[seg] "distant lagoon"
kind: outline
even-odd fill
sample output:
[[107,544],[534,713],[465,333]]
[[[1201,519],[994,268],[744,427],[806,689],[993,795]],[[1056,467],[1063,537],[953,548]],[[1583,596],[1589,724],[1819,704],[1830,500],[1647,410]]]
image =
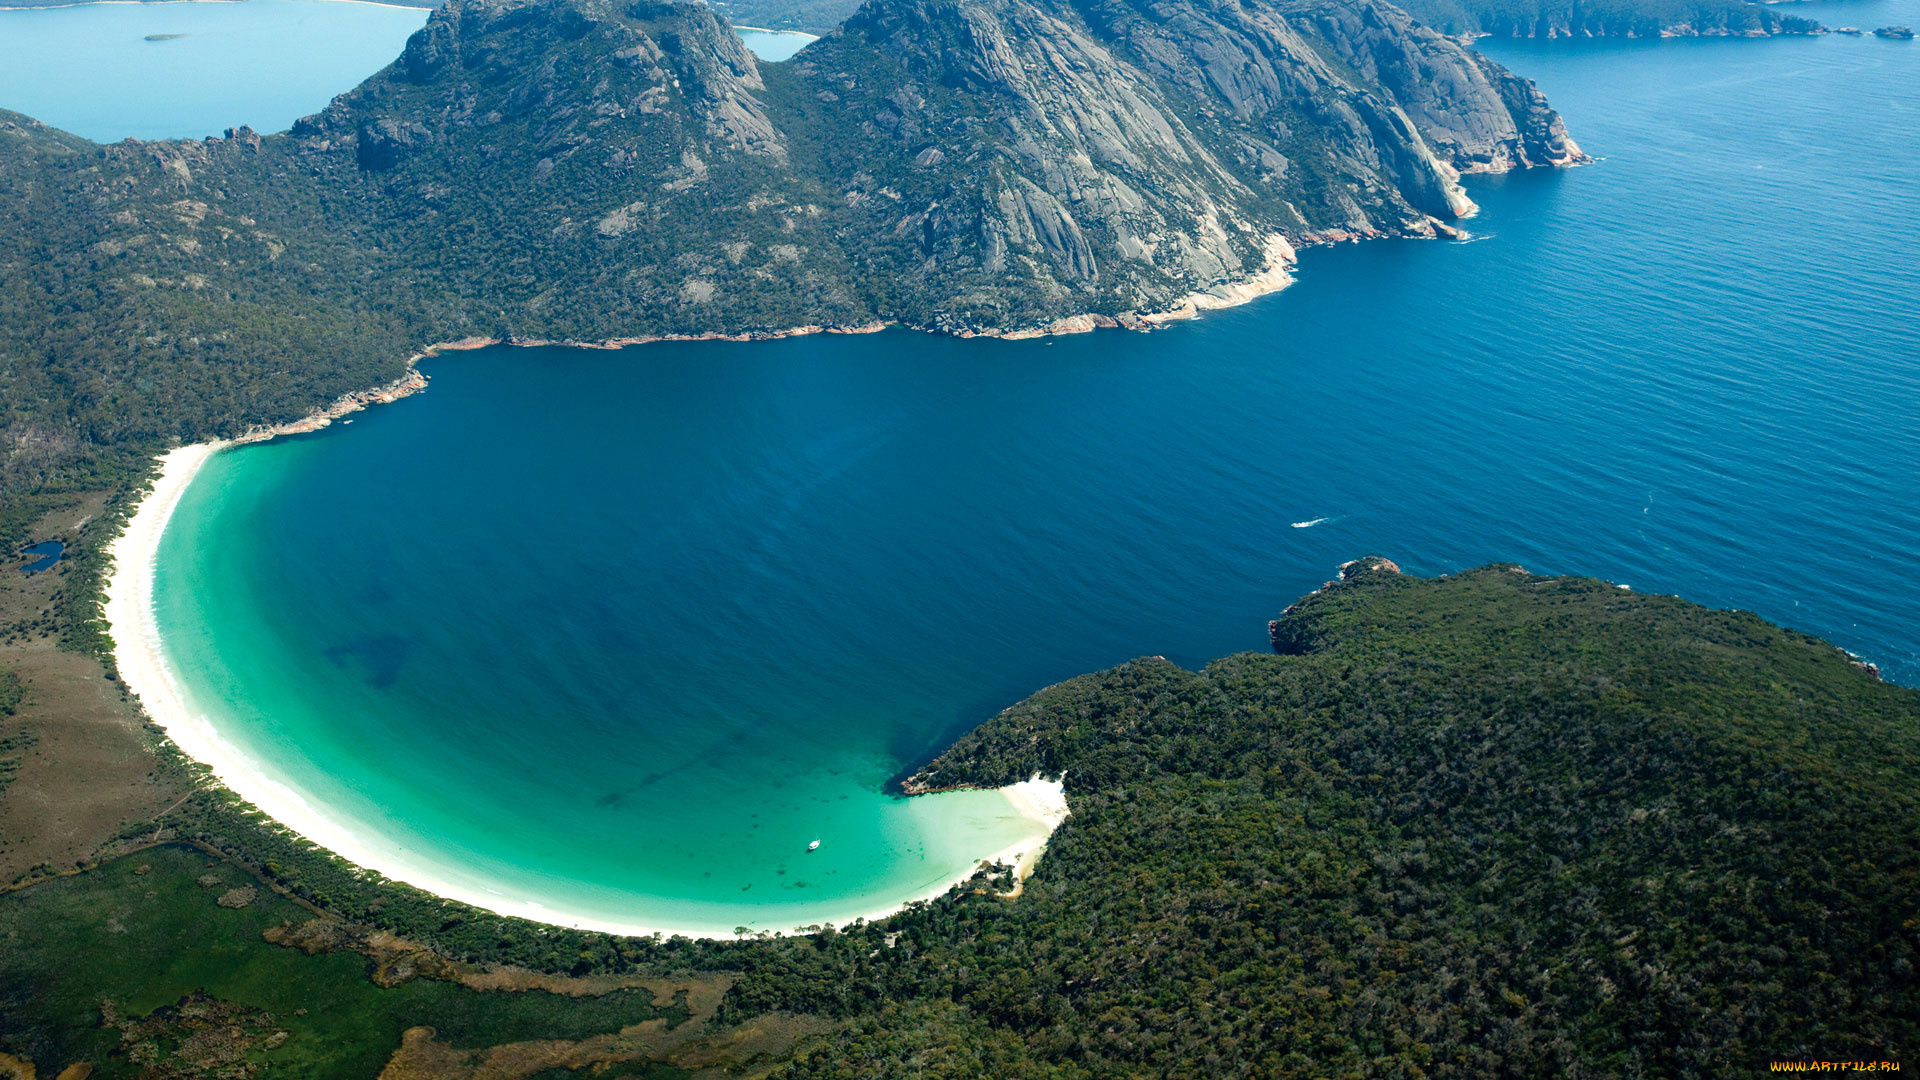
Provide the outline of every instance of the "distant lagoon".
[[[31,9],[0,8],[0,106],[94,140],[200,138],[247,124],[263,134],[285,130],[298,118],[321,111],[333,97],[390,64],[429,15],[428,9],[338,0],[246,0],[242,2],[94,3]],[[740,28],[741,38],[763,61],[783,61],[816,38],[802,33]]]
[[[1038,342],[961,341],[910,333],[590,350],[498,348],[429,362],[430,391],[321,432],[217,455],[188,490],[160,548],[156,617],[176,676],[213,725],[269,778],[410,865],[450,869],[498,896],[598,920],[717,929],[810,923],[912,895],[1018,827],[990,805],[954,813],[887,794],[886,780],[1039,686],[1149,653],[1187,664],[1265,645],[1265,621],[1352,556],[1376,551],[1429,575],[1503,559],[1739,608],[1833,639],[1909,683],[1920,674],[1920,359],[1920,252],[1910,220],[1920,164],[1913,128],[1920,45],[1841,37],[1763,41],[1481,42],[1484,49],[1541,84],[1597,165],[1469,180],[1483,211],[1468,242],[1377,242],[1306,251],[1297,284],[1280,295],[1147,336],[1112,332]],[[1915,0],[1867,0],[1806,9],[1830,23],[1912,22]]]
[[390,64],[430,13],[425,9],[323,0],[247,0],[243,3],[88,4],[47,9],[0,9],[0,106],[94,140],[200,138],[246,124],[264,133],[286,130],[298,118],[318,112],[335,96]]
[[797,31],[780,31],[749,27],[735,27],[736,31],[750,50],[763,62],[781,62],[789,59],[806,46],[817,40],[817,36]]

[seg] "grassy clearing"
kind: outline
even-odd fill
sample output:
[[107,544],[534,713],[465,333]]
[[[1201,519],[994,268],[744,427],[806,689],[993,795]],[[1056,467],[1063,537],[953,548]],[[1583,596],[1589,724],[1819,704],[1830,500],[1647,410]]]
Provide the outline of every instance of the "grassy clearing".
[[[441,1040],[461,1048],[532,1039],[576,1040],[656,1018],[685,1022],[686,1009],[659,1008],[645,989],[624,989],[594,997],[568,997],[536,990],[492,994],[419,978],[387,989],[370,982],[368,958],[352,952],[304,953],[265,942],[267,928],[313,918],[313,912],[268,890],[240,869],[190,848],[170,845],[141,851],[91,870],[0,897],[0,1049],[33,1061],[46,1076],[79,1060],[95,1064],[97,1077],[131,1076],[171,1061],[184,1077],[245,1063],[268,1066],[275,1075],[375,1077],[411,1026],[432,1026]],[[195,1029],[211,1019],[241,1030],[240,1036],[216,1040]],[[256,897],[243,908],[221,907],[217,899],[250,888]],[[204,999],[238,1007],[236,1015],[209,1016]]]

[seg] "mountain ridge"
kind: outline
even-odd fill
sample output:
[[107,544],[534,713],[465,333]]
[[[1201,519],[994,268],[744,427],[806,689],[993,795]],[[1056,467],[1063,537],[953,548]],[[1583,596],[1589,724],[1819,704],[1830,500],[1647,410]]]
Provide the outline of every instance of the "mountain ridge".
[[752,336],[889,322],[954,334],[1027,334],[1157,322],[1281,286],[1297,246],[1357,237],[1444,234],[1471,209],[1458,174],[1586,160],[1535,86],[1374,0],[1136,3],[1105,0],[878,0],[787,64],[760,65],[708,6],[663,0],[462,0],[437,8],[394,63],[279,136],[236,127],[223,139],[94,145],[13,114],[0,114],[0,265],[9,271],[0,346],[21,372],[0,394],[36,452],[9,460],[0,484],[21,491],[79,469],[139,471],[138,453],[291,421],[349,393],[393,381],[424,345],[465,338],[586,342],[710,334]]

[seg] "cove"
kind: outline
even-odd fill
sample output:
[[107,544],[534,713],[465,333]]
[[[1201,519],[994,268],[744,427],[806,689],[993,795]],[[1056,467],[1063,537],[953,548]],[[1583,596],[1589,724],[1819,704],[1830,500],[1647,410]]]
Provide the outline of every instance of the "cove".
[[327,815],[398,868],[426,868],[538,918],[714,933],[842,921],[914,897],[1024,827],[991,793],[900,800],[886,781],[988,715],[1051,682],[1149,653],[1189,665],[1265,644],[1265,621],[1355,555],[1377,551],[1424,575],[1502,560],[1755,611],[1860,652],[1902,682],[1920,677],[1913,612],[1920,609],[1920,361],[1910,337],[1920,278],[1909,218],[1920,153],[1908,132],[1920,51],[1893,42],[1830,40],[1496,43],[1487,49],[1540,82],[1598,165],[1470,181],[1482,210],[1469,243],[1380,242],[1306,251],[1297,284],[1279,295],[1150,335],[1111,333],[1023,342],[942,339],[902,331],[752,344],[667,343],[620,350],[494,349],[429,361],[430,390],[321,432],[216,454],[185,493],[158,549],[155,618],[177,684],[262,778]]

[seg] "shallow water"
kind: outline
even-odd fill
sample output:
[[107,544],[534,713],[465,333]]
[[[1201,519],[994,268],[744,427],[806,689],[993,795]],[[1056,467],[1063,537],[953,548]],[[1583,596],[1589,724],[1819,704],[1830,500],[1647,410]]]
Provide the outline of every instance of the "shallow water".
[[[320,433],[220,455],[189,492],[160,552],[158,616],[186,686],[226,735],[287,784],[405,861],[559,908],[682,928],[809,924],[903,897],[1006,840],[1020,825],[986,794],[960,804],[886,797],[886,778],[1040,685],[1149,653],[1189,664],[1265,645],[1265,620],[1353,556],[1378,551],[1423,574],[1505,560],[1756,611],[1863,653],[1901,681],[1920,680],[1920,361],[1912,337],[1920,283],[1911,194],[1920,187],[1919,45],[1866,39],[1488,44],[1493,54],[1540,81],[1598,165],[1472,182],[1483,211],[1472,243],[1382,242],[1306,252],[1298,284],[1281,295],[1152,335],[1113,333],[1014,343],[889,334],[589,351],[502,348],[430,362],[431,390]],[[1913,21],[1902,3],[1850,3],[1829,22]]]
[[736,31],[748,48],[761,62],[781,62],[789,59],[807,45],[819,39],[814,35],[790,31],[771,31],[754,28],[738,27]]
[[[203,137],[245,124],[263,133],[279,132],[390,63],[428,16],[424,9],[316,0],[247,0],[243,3],[101,3],[38,10],[0,9],[0,106],[96,141]],[[174,39],[148,41],[147,35],[177,35]]]

